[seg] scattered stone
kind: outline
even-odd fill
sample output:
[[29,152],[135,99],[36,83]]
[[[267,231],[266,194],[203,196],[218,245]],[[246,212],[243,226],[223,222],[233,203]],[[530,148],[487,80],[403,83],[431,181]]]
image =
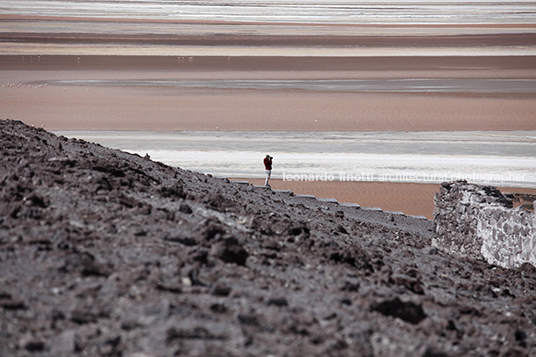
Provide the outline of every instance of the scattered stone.
[[424,294],[424,290],[418,279],[410,277],[405,275],[399,274],[394,274],[392,275],[391,276],[391,280],[394,284],[403,286],[405,287],[416,294],[420,294],[420,295]]
[[341,291],[356,292],[359,290],[360,285],[358,282],[346,281],[345,282],[341,288]]
[[243,247],[236,238],[230,237],[231,238],[226,238],[219,241],[214,244],[211,249],[210,253],[223,261],[227,263],[233,263],[239,265],[245,265],[247,259],[249,255]]
[[183,186],[180,182],[173,186],[162,186],[159,190],[160,194],[164,197],[169,198],[176,198],[180,199],[186,197],[186,194],[184,190]]
[[31,352],[36,352],[43,351],[45,347],[45,343],[43,341],[39,340],[31,339],[31,340],[24,342],[24,349]]
[[266,303],[268,306],[272,305],[281,307],[284,306],[288,306],[288,303],[286,298],[282,297],[271,297],[273,298],[269,298]]
[[214,285],[211,290],[211,294],[217,296],[228,296],[230,293],[232,289],[228,286],[220,283],[215,285]]
[[421,306],[417,305],[412,302],[405,302],[401,301],[397,296],[393,299],[383,301],[373,306],[373,310],[377,311],[383,314],[383,315],[396,317],[412,324],[417,324],[421,321],[426,318],[426,314],[424,312]]
[[208,330],[204,327],[200,326],[194,326],[196,327],[185,329],[173,328],[169,328],[166,332],[166,341],[169,343],[177,339],[181,340],[184,339],[196,339],[205,340],[224,339],[224,336],[218,336],[213,334]]
[[340,248],[335,250],[328,253],[327,254],[331,260],[340,263],[345,263],[350,265],[358,269],[370,270],[371,272],[373,269],[370,260],[369,256],[365,250],[355,245],[353,245],[345,249]]
[[0,306],[5,309],[8,310],[17,310],[24,309],[27,307],[26,306],[23,300],[15,299],[7,298],[9,299],[4,298],[0,298]]
[[193,212],[191,208],[188,204],[182,203],[180,206],[179,211],[186,214],[192,214],[192,212]]
[[164,239],[167,241],[174,242],[182,244],[186,246],[194,246],[198,244],[197,240],[193,239],[195,238],[185,237],[167,237],[167,235]]
[[438,249],[434,247],[429,247],[425,248],[425,254],[435,255],[439,253]]
[[181,284],[173,283],[168,283],[160,282],[156,284],[156,286],[157,288],[162,291],[166,291],[178,294],[182,293],[182,286]]

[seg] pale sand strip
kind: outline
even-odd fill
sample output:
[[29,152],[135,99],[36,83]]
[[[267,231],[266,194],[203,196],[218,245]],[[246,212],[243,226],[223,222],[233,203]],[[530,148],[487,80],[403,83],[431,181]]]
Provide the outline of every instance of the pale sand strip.
[[[266,36],[302,36],[305,41],[323,36],[342,38],[363,37],[382,37],[389,36],[402,37],[407,36],[423,38],[433,36],[494,35],[504,36],[508,34],[527,35],[536,33],[536,24],[486,24],[474,25],[464,24],[438,25],[400,24],[383,25],[377,24],[323,24],[301,23],[272,23],[222,22],[218,23],[197,21],[182,22],[178,21],[161,21],[134,19],[83,19],[44,17],[39,18],[29,17],[13,18],[0,14],[0,34],[31,35],[41,34],[49,39],[58,34],[82,34],[85,39],[89,33],[96,38],[107,36],[124,36],[130,38],[137,36],[145,40],[149,38],[160,38],[164,35],[169,35],[173,38],[188,36],[201,36],[221,38],[232,36],[240,36],[260,38]],[[71,41],[77,39],[70,36]]]
[[0,105],[3,117],[16,119],[51,130],[151,130],[156,131],[179,130],[300,131],[314,131],[435,130],[535,130],[534,114],[536,110],[534,95],[524,96],[516,94],[487,95],[483,96],[466,93],[455,95],[371,93],[351,93],[280,90],[210,90],[151,88],[145,89],[72,86],[74,87],[50,86],[41,88],[0,88]]
[[454,56],[458,57],[491,56],[536,56],[536,46],[504,46],[496,47],[492,46],[442,47],[342,47],[281,47],[271,46],[267,47],[245,46],[208,46],[130,45],[98,44],[91,45],[81,44],[25,43],[13,43],[5,42],[0,47],[0,55],[71,55],[75,56],[98,55],[121,56],[141,56],[145,55],[156,56],[237,56],[270,57],[276,56],[287,57],[412,57],[445,57]]

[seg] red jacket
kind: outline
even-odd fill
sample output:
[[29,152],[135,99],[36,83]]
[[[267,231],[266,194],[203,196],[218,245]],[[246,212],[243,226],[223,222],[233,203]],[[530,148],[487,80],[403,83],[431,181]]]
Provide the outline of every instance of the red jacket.
[[266,171],[267,170],[272,170],[272,159],[270,158],[264,158],[264,163]]

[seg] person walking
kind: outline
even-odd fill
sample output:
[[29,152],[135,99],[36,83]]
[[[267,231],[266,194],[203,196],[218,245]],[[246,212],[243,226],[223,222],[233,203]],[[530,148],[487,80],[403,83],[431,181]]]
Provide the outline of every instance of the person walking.
[[264,157],[264,162],[266,177],[265,186],[270,187],[269,182],[269,180],[271,176],[272,164],[272,159],[274,158],[269,155],[266,155],[265,159]]

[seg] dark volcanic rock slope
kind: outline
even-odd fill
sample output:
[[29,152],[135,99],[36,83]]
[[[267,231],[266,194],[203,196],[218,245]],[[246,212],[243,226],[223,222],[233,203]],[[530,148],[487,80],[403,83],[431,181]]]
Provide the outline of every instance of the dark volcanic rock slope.
[[530,265],[517,270],[506,270],[478,261],[454,259],[430,247],[430,222],[380,213],[368,213],[351,208],[274,192],[182,170],[80,140],[68,139],[8,119],[0,122],[0,356],[8,356],[334,356],[527,356],[536,354],[536,272]]

